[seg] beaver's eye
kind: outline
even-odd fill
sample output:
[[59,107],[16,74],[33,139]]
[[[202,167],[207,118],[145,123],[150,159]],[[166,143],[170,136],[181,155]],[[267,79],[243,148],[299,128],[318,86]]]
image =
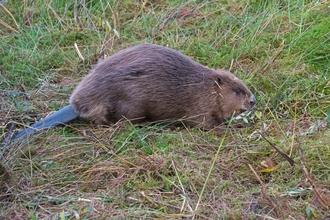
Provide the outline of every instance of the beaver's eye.
[[236,95],[240,95],[241,94],[241,90],[240,89],[236,89],[234,90],[236,94]]

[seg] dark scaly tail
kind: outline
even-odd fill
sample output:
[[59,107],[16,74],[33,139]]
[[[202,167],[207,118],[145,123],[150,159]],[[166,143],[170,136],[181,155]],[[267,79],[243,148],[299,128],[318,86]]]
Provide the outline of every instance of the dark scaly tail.
[[70,121],[79,117],[79,114],[75,112],[72,106],[68,105],[43,119],[42,119],[29,127],[20,132],[13,137],[13,139],[17,139],[25,136],[34,134],[38,131],[57,126],[57,125],[65,123]]

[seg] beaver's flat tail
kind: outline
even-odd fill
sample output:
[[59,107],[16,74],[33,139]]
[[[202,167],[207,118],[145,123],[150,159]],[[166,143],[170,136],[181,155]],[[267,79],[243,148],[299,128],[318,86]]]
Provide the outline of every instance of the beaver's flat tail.
[[79,114],[76,113],[71,105],[68,105],[43,119],[42,119],[29,127],[20,132],[13,137],[13,139],[17,139],[21,138],[25,136],[34,134],[38,131],[42,130],[59,125],[60,124],[66,123],[70,121],[79,117]]

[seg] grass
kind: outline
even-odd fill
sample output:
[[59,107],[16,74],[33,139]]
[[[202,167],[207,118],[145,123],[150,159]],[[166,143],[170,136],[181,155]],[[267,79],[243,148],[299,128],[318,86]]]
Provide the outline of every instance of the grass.
[[[66,105],[71,92],[81,79],[100,58],[110,55],[123,48],[145,42],[167,45],[184,53],[208,67],[230,70],[243,79],[256,96],[258,101],[255,111],[234,120],[227,133],[204,132],[193,128],[172,128],[158,124],[144,125],[119,124],[108,127],[95,127],[86,122],[79,121],[38,134],[28,139],[1,147],[4,154],[0,166],[0,217],[14,219],[174,219],[178,218],[201,219],[329,219],[330,195],[330,128],[330,25],[329,20],[330,4],[326,1],[175,1],[127,1],[61,1],[10,1],[0,6],[0,78],[1,104],[0,118],[1,138],[5,137],[12,121],[17,124],[15,130],[22,130],[25,124],[29,124]],[[260,134],[295,161],[292,167]]]

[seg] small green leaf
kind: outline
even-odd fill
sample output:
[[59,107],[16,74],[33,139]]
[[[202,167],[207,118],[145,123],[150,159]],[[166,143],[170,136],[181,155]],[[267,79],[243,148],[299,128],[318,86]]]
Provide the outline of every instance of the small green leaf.
[[50,165],[54,163],[53,161],[48,161],[46,162],[42,165],[44,168],[46,168]]
[[248,119],[245,117],[243,117],[243,121],[246,123],[248,123]]
[[112,29],[110,23],[107,21],[105,21],[105,27],[106,33],[110,33],[108,32]]
[[114,32],[117,37],[120,38],[119,32],[115,29],[113,29]]
[[64,210],[63,210],[60,215],[60,219],[63,220],[65,220],[65,214]]
[[258,111],[257,112],[256,110],[255,115],[260,121],[262,114],[262,112]]
[[36,108],[32,106],[25,106],[23,107],[22,108],[23,113],[24,111],[33,110]]
[[37,219],[34,213],[31,211],[30,214],[31,220],[37,220]]
[[306,214],[309,219],[311,216],[311,211],[309,207],[307,205],[306,208]]
[[20,115],[21,113],[22,115],[22,107],[20,103],[15,100],[14,99],[14,104],[17,109]]
[[99,18],[98,21],[98,27],[102,27],[102,18]]
[[93,210],[93,208],[91,207],[86,207],[85,209],[84,207],[83,213],[89,212]]

